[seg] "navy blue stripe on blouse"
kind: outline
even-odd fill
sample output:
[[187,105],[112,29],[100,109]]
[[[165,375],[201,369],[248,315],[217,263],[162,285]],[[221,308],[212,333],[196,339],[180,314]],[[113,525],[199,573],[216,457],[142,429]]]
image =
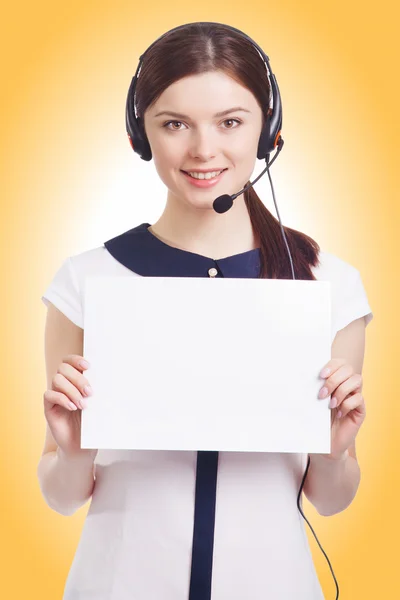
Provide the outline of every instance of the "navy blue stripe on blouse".
[[216,493],[218,461],[218,451],[197,451],[195,504],[191,574],[189,593],[189,600],[210,600],[211,595],[213,551],[215,519]]

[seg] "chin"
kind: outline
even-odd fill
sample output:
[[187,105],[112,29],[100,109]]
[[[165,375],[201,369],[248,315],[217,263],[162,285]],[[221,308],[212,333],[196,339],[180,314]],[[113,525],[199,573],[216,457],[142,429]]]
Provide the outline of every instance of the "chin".
[[213,209],[213,203],[218,194],[214,194],[211,190],[208,193],[196,196],[197,195],[179,194],[174,194],[174,195],[178,202],[186,207],[193,209],[202,210],[208,210]]

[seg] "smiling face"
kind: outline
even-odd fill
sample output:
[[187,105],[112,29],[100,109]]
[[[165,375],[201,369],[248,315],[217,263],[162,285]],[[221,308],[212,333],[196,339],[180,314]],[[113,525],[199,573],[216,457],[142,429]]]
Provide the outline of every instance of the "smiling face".
[[[169,190],[169,196],[197,208],[212,208],[212,203],[217,196],[226,193],[233,194],[242,189],[249,179],[254,168],[262,125],[262,111],[254,95],[246,88],[221,71],[213,71],[186,77],[170,85],[144,114],[144,126],[150,145],[156,169],[161,179]],[[193,179],[182,171],[210,170],[218,171],[226,169],[218,178],[208,181]],[[226,114],[216,115],[226,110]]]

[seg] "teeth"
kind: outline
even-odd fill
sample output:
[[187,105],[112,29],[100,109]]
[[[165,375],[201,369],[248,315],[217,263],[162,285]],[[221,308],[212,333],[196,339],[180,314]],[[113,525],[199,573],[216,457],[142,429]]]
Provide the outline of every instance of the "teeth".
[[210,179],[220,174],[223,170],[219,171],[218,171],[206,173],[188,172],[188,174],[194,178],[201,179]]

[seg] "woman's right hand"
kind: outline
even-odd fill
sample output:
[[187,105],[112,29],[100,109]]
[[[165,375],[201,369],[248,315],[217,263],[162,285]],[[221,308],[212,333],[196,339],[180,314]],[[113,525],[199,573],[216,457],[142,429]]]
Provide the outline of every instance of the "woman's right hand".
[[84,389],[89,382],[82,372],[89,367],[80,365],[80,361],[85,360],[82,356],[72,354],[67,356],[60,364],[52,379],[51,388],[45,391],[43,396],[44,402],[44,413],[52,434],[60,449],[67,456],[78,456],[91,455],[94,461],[97,454],[98,449],[81,449],[80,445],[81,431],[81,409],[85,407],[85,399],[88,395]]

